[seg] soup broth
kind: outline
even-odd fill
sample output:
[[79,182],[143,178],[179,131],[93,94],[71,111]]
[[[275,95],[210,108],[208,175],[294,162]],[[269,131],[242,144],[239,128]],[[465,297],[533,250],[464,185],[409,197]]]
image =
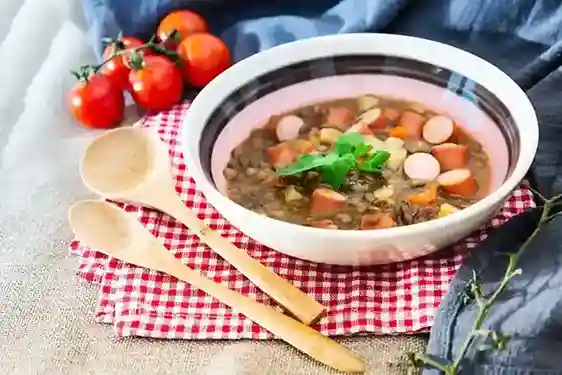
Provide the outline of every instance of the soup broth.
[[490,181],[490,168],[488,158],[481,145],[449,117],[426,108],[421,104],[402,100],[366,95],[359,97],[326,101],[298,108],[283,114],[272,116],[264,127],[252,131],[249,137],[232,151],[229,161],[223,172],[227,185],[229,198],[247,209],[277,219],[300,225],[331,229],[356,230],[382,229],[419,223],[454,213],[473,204],[488,193]]

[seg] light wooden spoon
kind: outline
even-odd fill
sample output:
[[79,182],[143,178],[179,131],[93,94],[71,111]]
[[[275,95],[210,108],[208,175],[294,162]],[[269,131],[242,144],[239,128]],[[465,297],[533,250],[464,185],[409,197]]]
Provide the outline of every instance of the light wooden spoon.
[[154,132],[147,128],[135,127],[127,127],[109,131],[94,139],[87,148],[80,166],[82,180],[89,189],[104,197],[115,200],[134,202],[150,206],[167,213],[183,223],[207,245],[241,272],[259,288],[274,299],[288,312],[307,325],[313,324],[325,315],[326,311],[325,307],[293,285],[274,273],[258,261],[217,233],[206,226],[195,213],[186,207],[177,194],[171,176],[168,149]]
[[178,260],[133,216],[106,202],[90,200],[76,202],[69,210],[69,222],[78,240],[110,256],[132,264],[166,273],[186,282],[202,290],[250,319],[293,346],[319,361],[340,371],[356,373],[365,371],[363,360],[347,348],[307,326],[275,310],[227,288],[210,280],[184,265]]

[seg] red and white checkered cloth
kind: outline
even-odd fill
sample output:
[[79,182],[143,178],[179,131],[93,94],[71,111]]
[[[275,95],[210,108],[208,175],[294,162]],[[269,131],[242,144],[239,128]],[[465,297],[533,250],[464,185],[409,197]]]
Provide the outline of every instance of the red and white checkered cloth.
[[[391,265],[362,268],[322,265],[294,259],[260,245],[241,233],[227,222],[207,203],[188,174],[179,149],[177,136],[183,115],[188,108],[187,102],[167,112],[145,118],[143,125],[157,128],[162,140],[169,145],[173,173],[177,180],[176,189],[188,207],[196,211],[208,224],[251,255],[313,297],[328,308],[328,315],[315,328],[327,335],[416,333],[429,328],[441,299],[447,291],[449,283],[468,251],[486,237],[486,228],[478,231],[458,244],[427,257]],[[100,296],[95,318],[100,322],[113,324],[117,335],[124,336],[134,335],[161,338],[206,339],[264,339],[272,337],[270,333],[202,292],[169,276],[120,262],[79,244],[75,241],[71,246],[71,251],[83,257],[78,273],[81,280],[100,284]],[[138,218],[154,235],[163,239],[167,248],[178,255],[185,264],[199,270],[208,277],[258,301],[274,306],[274,302],[260,291],[235,269],[203,244],[184,227],[168,216],[150,209],[128,205],[122,206],[126,210],[137,214]],[[496,227],[535,204],[531,192],[525,187],[516,190],[488,227]]]

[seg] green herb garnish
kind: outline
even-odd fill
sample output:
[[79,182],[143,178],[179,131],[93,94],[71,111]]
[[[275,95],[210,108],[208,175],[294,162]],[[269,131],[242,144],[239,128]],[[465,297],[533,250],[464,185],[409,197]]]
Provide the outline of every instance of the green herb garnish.
[[390,157],[390,153],[387,151],[376,151],[371,157],[366,160],[360,165],[358,167],[359,170],[365,172],[378,173],[382,173],[382,168],[384,164]]
[[293,165],[280,169],[279,175],[283,176],[292,175],[308,171],[319,171],[322,181],[336,189],[341,188],[345,183],[345,179],[350,171],[355,170],[372,173],[381,173],[385,162],[389,159],[390,153],[386,151],[377,151],[369,156],[372,146],[364,143],[364,137],[358,133],[348,133],[339,137],[330,153],[326,155],[305,155],[300,157]]

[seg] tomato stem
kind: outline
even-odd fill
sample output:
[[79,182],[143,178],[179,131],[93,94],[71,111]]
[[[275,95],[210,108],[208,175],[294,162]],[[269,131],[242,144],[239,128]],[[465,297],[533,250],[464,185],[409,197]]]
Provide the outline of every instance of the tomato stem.
[[166,39],[161,42],[157,42],[154,34],[148,42],[140,46],[132,48],[126,48],[125,44],[121,41],[121,32],[117,39],[111,39],[105,38],[104,40],[107,44],[111,44],[115,47],[112,48],[111,55],[99,64],[95,65],[85,65],[81,66],[79,72],[72,71],[71,74],[80,81],[85,81],[87,82],[90,76],[99,72],[103,67],[105,65],[117,57],[126,56],[130,56],[131,68],[136,69],[142,68],[143,56],[143,52],[147,50],[152,50],[167,57],[174,62],[179,63],[178,54],[176,51],[167,49],[165,45],[167,40],[171,37],[176,35],[177,31],[173,30]]

